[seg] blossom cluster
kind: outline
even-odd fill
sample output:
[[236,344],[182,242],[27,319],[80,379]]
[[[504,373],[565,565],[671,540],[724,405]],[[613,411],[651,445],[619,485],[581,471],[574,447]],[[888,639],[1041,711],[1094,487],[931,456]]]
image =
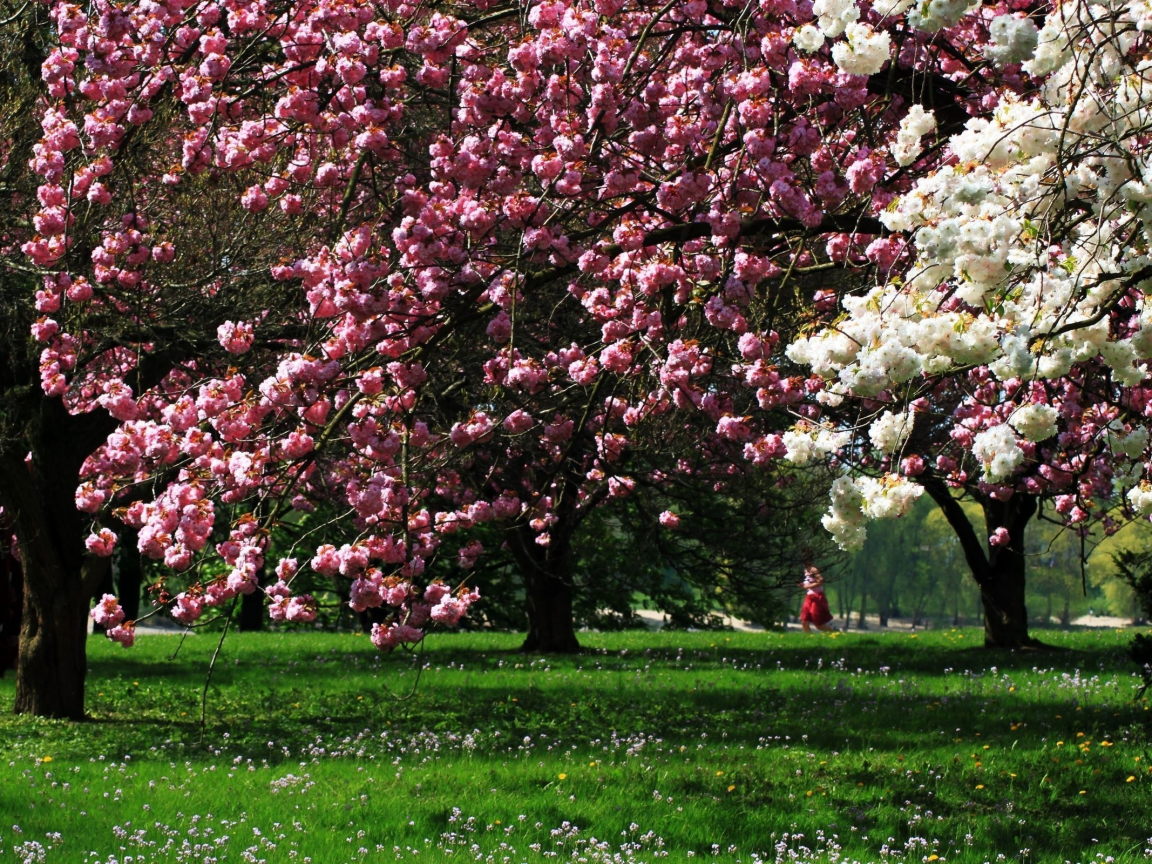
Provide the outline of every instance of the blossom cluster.
[[[887,229],[907,239],[906,264],[867,292],[841,298],[844,313],[834,324],[801,337],[788,346],[788,357],[821,375],[823,405],[881,405],[867,430],[871,442],[854,441],[862,467],[904,445],[949,484],[1001,502],[1019,494],[1050,497],[1065,522],[1082,530],[1093,517],[1114,531],[1113,512],[1149,513],[1146,418],[1152,415],[1148,370],[1152,349],[1152,312],[1145,297],[1152,285],[1147,233],[1152,176],[1133,152],[1143,152],[1151,81],[1145,56],[1148,25],[1140,7],[1068,2],[1051,8],[1039,30],[1031,19],[1004,9],[993,14],[935,4],[907,13],[913,27],[933,16],[954,24],[963,15],[983,19],[987,35],[982,54],[999,67],[1031,76],[1024,80],[1010,72],[989,103],[947,138],[942,160],[877,215]],[[868,509],[857,494],[841,483],[827,520],[842,545],[854,545]],[[935,119],[914,105],[901,123],[895,160],[911,166],[920,152],[919,137],[935,127]],[[909,439],[897,419],[909,406],[924,415],[923,434]],[[994,547],[1009,543],[1007,532],[997,528],[989,540]]]

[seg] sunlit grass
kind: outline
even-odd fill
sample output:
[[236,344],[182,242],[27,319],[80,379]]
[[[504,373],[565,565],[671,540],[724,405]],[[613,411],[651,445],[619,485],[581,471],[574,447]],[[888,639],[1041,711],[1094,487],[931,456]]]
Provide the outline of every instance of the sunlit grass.
[[[771,633],[581,634],[590,652],[570,658],[520,656],[515,635],[450,634],[433,637],[423,658],[379,655],[363,636],[306,633],[230,636],[210,687],[207,727],[201,741],[200,696],[214,637],[189,637],[174,662],[168,659],[179,637],[146,636],[129,652],[96,638],[90,644],[89,723],[74,724],[2,717],[0,728],[0,860],[116,861],[355,861],[394,860],[543,861],[551,851],[568,861],[792,860],[775,848],[801,850],[799,860],[995,861],[1142,860],[1152,845],[1152,768],[1146,746],[1147,705],[1131,701],[1138,681],[1122,650],[1129,635],[1111,631],[1045,634],[1061,650],[1015,655],[983,651],[976,630],[905,634],[813,636]],[[12,679],[0,683],[0,709],[12,702]]]

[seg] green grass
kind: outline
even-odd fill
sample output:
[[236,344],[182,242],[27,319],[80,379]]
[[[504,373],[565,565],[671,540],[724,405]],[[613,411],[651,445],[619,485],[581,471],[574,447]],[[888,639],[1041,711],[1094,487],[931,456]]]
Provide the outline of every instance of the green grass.
[[[327,634],[230,635],[211,685],[207,728],[201,743],[199,700],[215,637],[193,636],[170,661],[178,637],[142,636],[130,652],[96,638],[90,644],[89,723],[77,724],[0,716],[0,861],[205,862],[481,861],[502,864],[534,861],[927,861],[933,854],[946,862],[1144,860],[1152,851],[1152,756],[1147,748],[1148,706],[1131,701],[1138,680],[1122,653],[1128,632],[1046,633],[1058,651],[1012,655],[979,649],[977,630],[824,636],[720,633],[582,634],[590,652],[570,659],[521,657],[516,635],[439,634],[430,640],[418,686],[415,657],[379,655],[363,636]],[[13,684],[0,680],[0,711],[11,704]]]

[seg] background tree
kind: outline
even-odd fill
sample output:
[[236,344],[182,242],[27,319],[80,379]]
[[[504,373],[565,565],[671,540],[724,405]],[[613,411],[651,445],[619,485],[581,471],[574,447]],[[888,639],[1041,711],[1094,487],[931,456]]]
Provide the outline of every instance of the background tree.
[[[924,135],[953,131],[993,88],[1018,81],[980,62],[991,31],[980,16],[937,4],[868,10],[846,2],[733,8],[710,0],[425,4],[295,0],[284,5],[178,1],[86,10],[60,1],[20,12],[40,52],[22,74],[39,138],[22,137],[20,223],[16,328],[42,344],[37,371],[44,396],[60,416],[115,418],[112,434],[66,435],[82,464],[76,499],[93,526],[83,549],[106,558],[117,544],[116,520],[137,531],[137,549],[173,570],[154,596],[186,624],[244,594],[263,591],[275,619],[310,621],[316,599],[298,591],[300,571],[348,579],[352,608],[386,610],[372,637],[385,650],[422,640],[428,620],[455,624],[476,595],[459,580],[485,554],[481,526],[499,526],[524,580],[531,614],[529,648],[571,650],[573,540],[589,515],[647,485],[672,495],[681,475],[711,482],[716,496],[749,466],[772,471],[844,448],[844,430],[819,427],[822,385],[780,354],[781,341],[833,299],[813,279],[846,280],[870,264],[890,269],[902,253],[877,214],[942,155]],[[259,586],[272,532],[296,510],[332,512],[267,565],[271,586]],[[915,496],[911,483],[886,482],[872,515],[903,513]],[[130,645],[134,628],[111,596],[96,609],[111,637]],[[57,632],[79,633],[75,609],[99,579],[69,575],[73,589]],[[1016,54],[1031,27],[1021,16],[1001,15]],[[16,532],[36,544],[31,503],[19,501]],[[21,708],[77,716],[83,705],[74,686],[65,705]],[[35,615],[64,595],[54,588],[32,598]],[[30,445],[37,490],[45,457]],[[27,568],[28,585],[47,584],[39,566]],[[81,550],[60,572],[79,574]],[[796,419],[814,425],[777,435]],[[14,466],[3,488],[18,490]]]
[[[1075,2],[1048,13],[1039,36],[1030,20],[983,9],[967,26],[988,25],[992,39],[979,48],[991,67],[1019,68],[1024,75],[999,91],[997,109],[989,118],[973,118],[941,144],[947,161],[918,179],[879,219],[892,231],[879,288],[840,297],[846,315],[790,347],[792,358],[807,363],[828,381],[824,398],[836,426],[850,431],[853,443],[841,456],[863,477],[838,483],[827,524],[845,547],[860,544],[866,519],[927,491],[954,529],[984,604],[987,645],[1031,647],[1025,601],[1026,528],[1038,511],[1080,531],[1112,532],[1120,520],[1152,510],[1148,482],[1140,480],[1147,448],[1148,357],[1152,352],[1145,295],[1149,287],[1141,169],[1127,165],[1129,154],[1144,149],[1140,65],[1146,36],[1129,10],[1100,11]],[[961,500],[972,500],[983,510],[984,528],[976,531],[965,515]]]
[[[86,465],[80,503],[99,520],[88,546],[106,554],[116,533],[100,521],[113,511],[139,532],[140,551],[192,576],[190,591],[169,592],[181,620],[255,587],[270,528],[292,507],[343,501],[348,513],[310,536],[315,569],[352,578],[356,607],[400,600],[394,620],[374,632],[383,648],[422,636],[412,621],[429,613],[402,587],[453,556],[470,566],[481,552],[467,532],[490,519],[505,520],[539,622],[563,610],[573,531],[600,502],[625,497],[639,480],[615,469],[637,425],[682,410],[700,445],[760,464],[772,457],[770,409],[799,402],[803,387],[764,361],[776,340],[771,325],[792,302],[785,286],[808,267],[799,238],[813,230],[854,230],[874,223],[858,209],[867,188],[852,190],[838,174],[756,164],[771,152],[761,117],[771,72],[744,36],[777,26],[761,12],[748,21],[702,4],[597,9],[553,4],[476,13],[473,6],[294,6],[291,14],[202,3],[186,8],[133,7],[104,20],[62,5],[42,75],[52,104],[39,113],[44,139],[30,164],[40,176],[37,232],[22,249],[50,280],[33,333],[49,350],[42,374],[51,396],[85,386],[122,424]],[[841,72],[818,58],[815,77],[788,95],[779,113],[802,156],[821,142],[806,118],[813,98],[846,100]],[[176,352],[189,359],[174,370],[163,335],[182,333],[186,316],[216,326],[211,304],[230,290],[247,302],[217,328],[219,347]],[[115,327],[84,330],[92,316],[127,310],[149,326],[120,334],[119,354],[90,341]],[[841,149],[868,92],[864,79],[852,79],[854,98],[827,114],[826,135]],[[274,613],[311,615],[311,600],[286,598],[298,561],[280,561]],[[213,277],[186,282],[184,306],[169,308],[170,271],[190,266]],[[86,250],[77,241],[77,189],[102,232]],[[102,364],[94,382],[70,368],[73,339]],[[538,647],[572,647],[563,625],[539,625]],[[223,579],[202,568],[212,545],[232,570]],[[151,504],[126,500],[128,488],[159,490]],[[729,78],[750,60],[762,71],[740,84]],[[692,97],[672,97],[682,71],[690,72]],[[225,197],[205,225],[206,191]],[[164,358],[156,383],[135,371]],[[230,245],[193,242],[218,229]],[[109,630],[128,643],[130,625]],[[230,530],[218,538],[217,511]],[[162,224],[165,241],[145,234]]]

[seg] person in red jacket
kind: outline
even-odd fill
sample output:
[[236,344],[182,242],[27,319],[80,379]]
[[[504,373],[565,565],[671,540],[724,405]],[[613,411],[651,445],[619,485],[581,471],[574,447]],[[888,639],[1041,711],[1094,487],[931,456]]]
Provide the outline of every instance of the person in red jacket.
[[812,563],[809,557],[805,554],[805,580],[798,585],[807,589],[805,598],[800,615],[800,619],[803,631],[810,634],[812,625],[819,631],[832,631],[836,629],[829,624],[833,619],[823,587],[823,576]]

